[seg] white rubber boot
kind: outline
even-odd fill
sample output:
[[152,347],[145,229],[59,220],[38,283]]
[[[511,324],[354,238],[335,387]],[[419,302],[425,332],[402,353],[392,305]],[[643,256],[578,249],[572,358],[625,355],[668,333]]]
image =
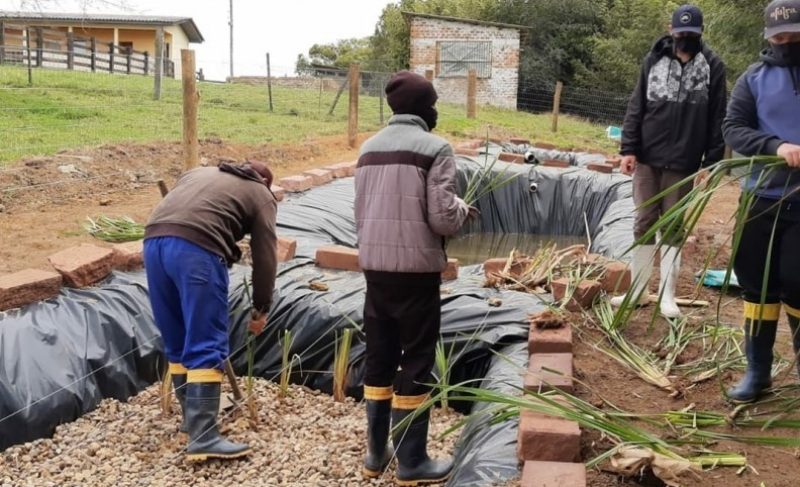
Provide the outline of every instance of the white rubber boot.
[[[644,306],[649,304],[649,296],[648,283],[653,271],[653,258],[655,254],[655,245],[640,245],[634,249],[631,262],[631,269],[632,285],[628,292],[631,296],[631,300],[638,299],[637,306]],[[627,295],[614,297],[610,301],[611,305],[615,307],[620,307],[623,303]]]
[[661,249],[661,277],[659,285],[660,307],[660,311],[662,316],[669,319],[676,319],[682,316],[681,312],[675,301],[675,296],[681,261],[681,257],[680,248],[676,247],[663,246]]

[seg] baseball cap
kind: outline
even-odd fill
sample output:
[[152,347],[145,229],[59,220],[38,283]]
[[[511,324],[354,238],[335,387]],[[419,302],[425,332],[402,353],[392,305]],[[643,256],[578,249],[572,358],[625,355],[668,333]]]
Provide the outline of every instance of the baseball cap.
[[672,32],[674,33],[689,32],[699,34],[703,34],[703,15],[702,11],[699,7],[692,5],[683,5],[674,11],[672,18]]
[[800,32],[800,0],[777,0],[770,3],[765,10],[765,38],[768,39],[778,34],[787,33]]

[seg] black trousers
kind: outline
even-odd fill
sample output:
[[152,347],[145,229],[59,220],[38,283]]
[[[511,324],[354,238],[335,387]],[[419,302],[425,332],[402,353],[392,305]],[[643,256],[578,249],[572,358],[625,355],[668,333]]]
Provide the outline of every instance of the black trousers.
[[[769,274],[766,290],[766,304],[784,303],[792,308],[800,309],[800,203],[779,203],[775,200],[759,199],[752,207],[747,218],[739,247],[734,259],[734,268],[740,284],[744,288],[744,300],[751,303],[761,303],[763,280],[767,269]],[[771,238],[772,238],[771,258],[767,261]]]
[[428,393],[431,388],[427,384],[433,383],[431,372],[435,362],[435,349],[439,336],[441,319],[440,274],[419,274],[374,272],[366,271],[365,275],[367,280],[367,287],[364,317],[366,344],[365,385],[373,387],[394,387],[395,394],[402,396],[416,396]]

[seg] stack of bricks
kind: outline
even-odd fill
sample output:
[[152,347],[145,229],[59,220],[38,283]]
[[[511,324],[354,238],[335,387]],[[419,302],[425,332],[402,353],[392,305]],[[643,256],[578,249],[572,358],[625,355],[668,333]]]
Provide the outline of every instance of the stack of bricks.
[[[579,423],[523,409],[520,414],[517,451],[518,459],[523,465],[522,487],[580,487],[586,485],[586,467],[580,462],[581,434]],[[524,382],[525,389],[537,393],[557,389],[573,394],[573,350],[572,329],[568,323],[561,321],[557,327],[538,328],[535,316],[531,323],[528,345],[530,357],[528,369]]]

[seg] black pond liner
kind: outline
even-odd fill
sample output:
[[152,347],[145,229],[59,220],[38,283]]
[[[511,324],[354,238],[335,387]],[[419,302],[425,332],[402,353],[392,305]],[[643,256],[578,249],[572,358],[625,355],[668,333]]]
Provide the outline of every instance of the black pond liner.
[[[156,381],[164,365],[161,340],[150,310],[144,273],[115,273],[98,288],[62,291],[58,298],[0,315],[0,449],[51,435],[57,425],[74,420],[97,407],[104,398],[125,400]],[[360,273],[319,270],[312,265],[315,249],[325,244],[356,245],[353,211],[353,179],[342,179],[282,202],[278,217],[279,235],[298,239],[297,259],[281,265],[268,329],[255,340],[255,375],[276,380],[281,368],[282,330],[291,330],[293,337],[291,355],[299,357],[292,368],[291,382],[330,392],[336,334],[362,320],[365,283]],[[478,203],[483,215],[465,231],[584,235],[588,224],[594,250],[618,257],[631,243],[630,179],[579,170],[561,170],[522,165],[499,164],[498,168],[519,173],[518,180]],[[521,386],[527,359],[528,314],[544,309],[543,297],[513,292],[484,289],[481,265],[461,268],[459,280],[443,284],[442,338],[447,350],[454,343],[452,383],[481,378],[484,389],[512,391]],[[517,476],[516,448],[517,420],[491,425],[486,416],[472,413],[457,443],[455,475],[448,485],[481,486]],[[232,364],[240,376],[246,371],[245,337],[248,308],[243,283],[251,269],[237,265],[231,271],[230,308]],[[363,375],[364,336],[357,332],[350,352],[349,395],[360,398]],[[459,185],[463,187],[476,163],[467,158],[459,158]],[[466,414],[487,408],[485,404],[462,403],[453,405]],[[314,280],[326,283],[329,291],[314,291],[308,284]],[[495,309],[486,302],[489,297],[499,298],[503,304]]]

